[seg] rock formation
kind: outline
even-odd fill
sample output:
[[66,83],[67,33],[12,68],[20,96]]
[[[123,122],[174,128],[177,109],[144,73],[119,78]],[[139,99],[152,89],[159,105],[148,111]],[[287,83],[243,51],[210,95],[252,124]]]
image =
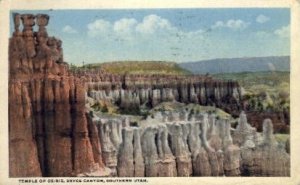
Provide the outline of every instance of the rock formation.
[[[67,70],[67,64],[63,62],[62,56],[61,41],[53,37],[48,37],[45,26],[48,24],[49,16],[41,14],[37,15],[25,14],[22,15],[14,14],[15,30],[13,36],[10,40],[9,51],[10,72],[9,81],[9,114],[10,174],[11,177],[29,176],[75,176],[81,174],[105,175],[99,141],[94,139],[97,133],[93,124],[89,127],[85,111],[85,95],[84,82],[70,74]],[[38,31],[34,33],[33,28],[36,22],[39,27]],[[20,32],[19,27],[21,18],[24,29]],[[101,172],[97,174],[96,171]]]
[[241,113],[238,120],[238,124],[236,129],[233,134],[234,138],[234,143],[236,143],[238,145],[243,146],[247,145],[247,147],[254,147],[255,145],[255,143],[253,143],[258,141],[255,141],[257,137],[255,128],[251,127],[247,120],[246,114],[243,112],[241,112]]
[[121,177],[134,177],[134,171],[135,173],[134,166],[134,158],[133,153],[134,149],[133,144],[133,130],[129,128],[124,128],[123,127],[122,132],[123,141],[119,151],[118,162],[117,169],[118,167],[118,176]]
[[[159,176],[238,176],[289,176],[289,155],[285,150],[285,148],[278,145],[272,133],[272,124],[270,120],[265,120],[264,125],[264,132],[261,137],[247,122],[245,112],[240,114],[239,123],[236,129],[232,129],[230,121],[226,119],[218,119],[213,115],[208,115],[205,113],[193,114],[189,119],[185,119],[191,112],[184,110],[163,113],[158,112],[154,115],[140,122],[137,127],[131,127],[127,125],[122,128],[121,136],[123,140],[119,147],[118,154],[113,157],[103,155],[104,161],[108,158],[114,161],[117,171],[117,176],[144,176],[148,177]],[[104,148],[112,145],[100,138],[100,141]],[[123,121],[116,121],[111,122],[116,125],[121,125]],[[111,125],[110,128],[118,130],[120,127]],[[113,130],[103,130],[113,134]],[[96,121],[95,124],[102,125]],[[121,117],[117,119],[125,119]]]
[[[186,103],[194,103],[202,105],[213,105],[234,113],[240,111],[240,103],[241,99],[240,88],[237,82],[229,81],[222,81],[211,79],[210,77],[198,76],[174,76],[170,75],[166,76],[162,75],[114,75],[110,74],[111,79],[103,77],[103,74],[95,74],[95,77],[91,74],[80,74],[82,73],[76,75],[84,78],[86,83],[88,96],[98,101],[102,100],[104,101],[108,101],[117,105],[123,109],[138,109],[141,105],[146,104],[153,107],[162,102],[171,101],[176,101]],[[160,81],[163,77],[166,81]]]
[[274,137],[273,132],[273,125],[270,119],[264,120],[263,127],[263,136],[259,137],[257,133],[253,133],[253,128],[250,128],[244,113],[242,113],[240,117],[240,121],[238,127],[239,129],[235,130],[236,141],[244,141],[237,144],[240,146],[241,154],[241,162],[242,175],[247,176],[290,176],[290,157],[288,153],[284,147],[279,146]]

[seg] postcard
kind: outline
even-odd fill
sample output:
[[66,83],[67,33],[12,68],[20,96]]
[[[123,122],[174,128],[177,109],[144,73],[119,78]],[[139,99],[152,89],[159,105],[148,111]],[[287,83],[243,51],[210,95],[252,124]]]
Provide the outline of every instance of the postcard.
[[300,3],[296,1],[232,1],[224,2],[156,1],[142,2],[134,0],[110,2],[104,1],[44,1],[40,2],[13,0],[1,0],[0,4],[1,12],[1,111],[1,184],[184,184],[300,184],[299,169],[298,122],[297,113],[299,102],[297,80],[299,76],[299,13]]

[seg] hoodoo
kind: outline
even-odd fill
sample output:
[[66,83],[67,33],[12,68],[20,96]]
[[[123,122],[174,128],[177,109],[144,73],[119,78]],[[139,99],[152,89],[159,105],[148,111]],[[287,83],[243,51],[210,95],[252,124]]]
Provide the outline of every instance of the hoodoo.
[[[9,149],[10,177],[31,176],[75,176],[80,174],[91,173],[102,176],[107,174],[102,161],[101,149],[99,140],[95,140],[95,134],[97,133],[93,124],[88,124],[85,109],[85,95],[84,82],[78,78],[73,76],[68,70],[68,66],[63,60],[62,55],[61,41],[54,37],[48,37],[46,27],[50,16],[42,14],[36,15],[26,14],[20,15],[15,13],[14,18],[15,30],[9,44],[9,70],[10,74],[9,79]],[[38,31],[34,32],[33,27],[36,23],[39,27]],[[19,29],[22,20],[23,28],[22,33]]]

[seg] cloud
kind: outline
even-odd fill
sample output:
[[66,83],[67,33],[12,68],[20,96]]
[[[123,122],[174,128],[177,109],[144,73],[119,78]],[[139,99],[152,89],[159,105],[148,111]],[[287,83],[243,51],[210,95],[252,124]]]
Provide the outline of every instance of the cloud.
[[256,18],[256,22],[260,23],[261,24],[268,22],[270,19],[270,18],[262,14],[258,15]]
[[132,58],[145,59],[150,58],[160,60],[164,59],[167,60],[183,60],[188,57],[193,56],[195,52],[201,55],[207,55],[205,48],[200,52],[198,49],[200,42],[203,46],[210,42],[206,41],[207,34],[201,29],[189,31],[182,30],[173,25],[169,20],[154,14],[144,16],[141,21],[134,18],[123,17],[117,20],[111,21],[104,19],[95,20],[87,24],[87,33],[91,40],[89,41],[103,47],[97,51],[106,56],[106,60],[121,60],[125,58]]
[[62,32],[69,33],[71,34],[78,33],[76,29],[72,28],[70,25],[66,25],[62,30]]
[[129,18],[123,18],[119,20],[114,23],[113,30],[118,33],[128,34],[132,32],[137,24],[137,20],[132,18],[128,19]]
[[224,27],[225,27],[225,23],[222,21],[218,21],[211,27],[215,29],[215,28]]
[[271,32],[261,31],[257,31],[255,34],[256,36],[260,38],[264,38],[272,36],[273,33]]
[[153,15],[149,15],[145,17],[144,17],[143,21],[136,26],[136,29],[138,32],[152,34],[150,33],[155,33],[156,31],[163,30],[170,30],[174,27],[172,27],[170,22],[166,19],[162,18],[159,16],[152,14]]
[[103,19],[98,19],[93,22],[88,24],[87,26],[88,30],[88,35],[91,37],[96,37],[100,35],[104,34],[111,30],[112,26],[111,23]]
[[274,34],[280,37],[281,38],[289,38],[290,36],[290,25],[286,25],[288,26],[284,26],[274,31]]
[[113,37],[120,37],[129,38],[128,36],[132,35],[132,34],[148,36],[155,34],[173,34],[181,32],[169,22],[170,21],[154,14],[152,14],[144,17],[142,21],[138,22],[135,18],[122,18],[113,22],[108,21],[103,19],[99,19],[92,22],[87,25],[88,31],[88,36],[94,38],[100,36],[104,34],[108,34]]
[[201,36],[202,38],[203,34],[204,34],[207,32],[201,29],[198,30],[185,33],[186,36],[190,38],[197,37],[197,36]]
[[226,22],[221,21],[217,21],[211,28],[213,29],[222,28],[228,28],[234,30],[242,30],[248,27],[250,24],[249,22],[245,22],[245,21],[238,19],[236,20],[232,19],[231,19]]

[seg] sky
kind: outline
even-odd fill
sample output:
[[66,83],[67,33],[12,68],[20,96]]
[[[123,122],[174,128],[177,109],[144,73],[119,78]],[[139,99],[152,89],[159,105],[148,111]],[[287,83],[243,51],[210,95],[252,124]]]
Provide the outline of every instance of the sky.
[[[48,14],[50,18],[47,28],[49,36],[55,36],[63,41],[64,59],[66,62],[78,65],[89,63],[132,60],[139,61],[147,61],[151,60],[183,62],[195,61],[219,58],[253,57],[268,56],[277,56],[290,55],[290,10],[286,8],[220,8],[216,9],[210,8],[199,8],[195,9],[114,9],[84,10],[44,10],[24,11],[12,10],[11,13],[15,12],[22,13],[34,13],[32,14],[44,13]],[[12,34],[13,28],[12,23],[10,27]]]

